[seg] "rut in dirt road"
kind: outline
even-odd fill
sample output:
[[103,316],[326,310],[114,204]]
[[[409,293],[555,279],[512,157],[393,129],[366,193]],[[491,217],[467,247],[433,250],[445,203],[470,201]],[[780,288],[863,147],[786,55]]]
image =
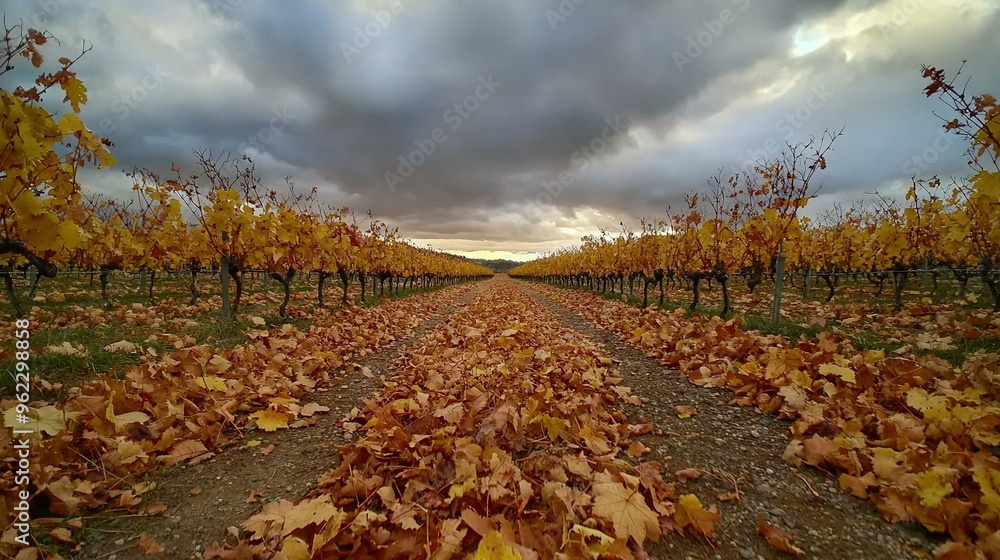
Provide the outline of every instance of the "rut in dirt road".
[[[743,408],[727,405],[731,392],[696,386],[678,372],[667,369],[638,350],[525,283],[519,283],[521,288],[577,332],[597,342],[611,353],[627,386],[644,399],[641,406],[624,406],[633,422],[649,422],[663,430],[664,435],[642,435],[639,439],[653,451],[643,459],[652,458],[666,463],[668,472],[682,472],[684,477],[699,476],[688,469],[700,470],[700,477],[681,484],[718,507],[723,519],[717,525],[719,537],[714,549],[668,534],[663,542],[646,548],[652,556],[668,557],[751,559],[790,557],[768,546],[758,532],[759,518],[795,536],[793,543],[804,550],[808,558],[895,559],[926,558],[937,543],[929,542],[927,533],[915,524],[889,524],[870,503],[841,492],[832,479],[812,469],[794,470],[781,458],[788,441],[788,424]],[[688,418],[680,418],[677,407],[693,407],[696,412]]]
[[150,500],[164,504],[168,507],[160,516],[127,518],[108,527],[99,526],[94,530],[99,537],[92,540],[75,556],[80,559],[111,558],[118,560],[150,558],[141,551],[140,538],[147,534],[167,549],[155,558],[175,560],[202,558],[204,550],[212,543],[224,539],[230,527],[235,527],[269,500],[302,497],[314,486],[317,478],[339,461],[338,447],[353,438],[338,424],[341,418],[374,392],[380,378],[388,373],[390,364],[456,309],[468,303],[483,287],[479,285],[446,288],[436,292],[408,296],[428,310],[427,318],[408,330],[408,334],[389,343],[366,357],[356,360],[357,367],[345,376],[334,379],[330,386],[318,389],[309,395],[308,401],[330,409],[327,413],[314,415],[316,423],[310,427],[253,435],[259,444],[251,448],[242,440],[210,461],[180,467],[154,479],[157,485]]

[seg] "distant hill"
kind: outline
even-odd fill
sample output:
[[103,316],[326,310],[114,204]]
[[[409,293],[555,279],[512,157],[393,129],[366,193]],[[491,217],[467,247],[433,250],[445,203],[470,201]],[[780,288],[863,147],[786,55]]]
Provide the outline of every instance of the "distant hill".
[[470,259],[474,262],[492,269],[496,272],[505,272],[523,263],[502,259]]

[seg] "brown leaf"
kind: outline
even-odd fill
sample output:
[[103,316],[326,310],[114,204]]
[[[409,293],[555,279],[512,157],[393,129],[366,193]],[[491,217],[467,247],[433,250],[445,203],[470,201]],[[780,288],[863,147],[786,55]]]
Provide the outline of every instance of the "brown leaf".
[[803,448],[802,459],[806,464],[817,466],[821,466],[837,453],[838,449],[836,445],[830,440],[824,437],[818,436],[813,436],[802,441]]
[[629,447],[626,452],[629,457],[635,458],[640,457],[645,454],[650,452],[650,448],[647,447],[638,441],[634,441]]
[[759,515],[759,534],[764,537],[768,544],[775,549],[797,556],[803,554],[804,551],[795,546],[791,543],[792,535],[766,523],[762,514]]
[[679,419],[686,419],[691,417],[697,414],[697,410],[694,406],[684,405],[679,405],[674,407],[677,413]]
[[320,405],[314,402],[310,402],[305,405],[299,410],[299,414],[303,416],[311,416],[314,414],[322,412],[327,412],[331,409],[326,406]]
[[59,527],[52,529],[48,534],[58,541],[65,543],[73,543],[72,535],[70,530],[64,527]]
[[689,480],[700,478],[703,472],[702,470],[695,468],[688,468],[686,469],[678,470],[675,474],[675,476],[679,482],[683,483]]
[[166,548],[156,541],[153,537],[144,534],[140,536],[138,543],[139,549],[146,555],[159,554],[165,552]]

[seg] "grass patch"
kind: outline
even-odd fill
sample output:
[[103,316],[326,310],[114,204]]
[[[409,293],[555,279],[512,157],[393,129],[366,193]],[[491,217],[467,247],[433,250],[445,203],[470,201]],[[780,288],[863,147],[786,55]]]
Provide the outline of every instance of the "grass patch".
[[[99,374],[123,372],[127,367],[139,363],[139,355],[105,351],[104,347],[112,343],[125,340],[153,348],[160,352],[172,348],[161,344],[144,342],[145,334],[125,334],[114,328],[80,328],[69,328],[40,329],[32,334],[31,339],[32,350],[29,362],[32,377],[54,383],[75,384],[85,378],[91,378]],[[11,395],[15,386],[14,370],[15,358],[0,361],[0,395]],[[86,353],[75,354],[39,353],[39,349],[50,346],[60,346],[67,342],[82,345]]]

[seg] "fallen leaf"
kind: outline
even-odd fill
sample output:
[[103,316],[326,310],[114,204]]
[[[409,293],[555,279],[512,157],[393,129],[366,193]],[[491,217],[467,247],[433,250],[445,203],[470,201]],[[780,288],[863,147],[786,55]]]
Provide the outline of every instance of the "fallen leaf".
[[762,514],[759,515],[759,534],[764,537],[768,544],[772,547],[780,551],[798,556],[805,552],[791,543],[792,535],[766,523]]
[[502,535],[497,531],[492,531],[481,539],[474,556],[474,560],[520,560],[521,556],[509,546],[505,544]]
[[655,513],[649,508],[642,493],[637,489],[627,488],[605,471],[597,474],[593,488],[595,495],[593,513],[597,516],[612,521],[616,537],[625,539],[630,538],[641,545],[646,539],[657,540],[660,535],[659,522]]
[[58,541],[65,543],[73,543],[72,535],[70,530],[64,527],[59,527],[52,529],[48,534]]
[[117,342],[109,344],[103,347],[103,350],[113,353],[135,353],[139,351],[140,347],[134,343],[126,340],[122,340]]
[[696,479],[701,476],[703,471],[697,468],[689,468],[685,469],[679,470],[675,473],[675,475],[678,481],[682,483],[688,480]]
[[160,554],[166,551],[166,548],[156,541],[153,537],[144,534],[139,537],[138,545],[141,551],[146,555]]
[[288,423],[288,416],[284,413],[269,411],[258,411],[250,416],[257,420],[257,426],[261,429],[267,432],[272,432],[278,429],[287,427]]
[[300,415],[309,417],[317,413],[325,412],[329,412],[331,408],[319,404],[314,402],[310,402],[303,406],[299,411]]
[[698,533],[708,538],[714,538],[714,523],[720,520],[721,516],[717,513],[713,511],[703,509],[701,502],[696,496],[690,494],[681,496],[677,503],[676,507],[675,520],[679,526],[683,528],[689,526]]
[[686,419],[691,417],[697,414],[697,410],[695,407],[687,405],[679,405],[674,407],[677,413],[679,419]]

